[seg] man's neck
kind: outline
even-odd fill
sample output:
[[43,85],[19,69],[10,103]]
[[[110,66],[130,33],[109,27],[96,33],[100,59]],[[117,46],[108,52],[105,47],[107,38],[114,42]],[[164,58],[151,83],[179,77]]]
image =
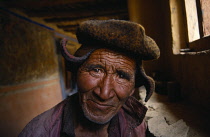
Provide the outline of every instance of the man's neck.
[[103,125],[97,125],[99,126],[93,125],[95,126],[91,125],[86,125],[78,123],[75,128],[75,133],[76,137],[108,137],[108,128],[109,124]]
[[[109,123],[103,124],[98,124],[93,122],[89,120],[85,117],[80,105],[77,105],[74,110],[75,110],[76,114],[75,112],[74,118],[75,132],[76,137],[97,137],[101,136],[104,137],[108,137],[108,131]],[[74,104],[78,104],[80,103],[76,103]]]

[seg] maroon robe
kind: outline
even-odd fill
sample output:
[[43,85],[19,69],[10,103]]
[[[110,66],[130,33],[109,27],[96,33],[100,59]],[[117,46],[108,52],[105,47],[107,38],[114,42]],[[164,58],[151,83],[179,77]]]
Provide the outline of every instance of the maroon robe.
[[[72,118],[74,111],[73,106],[75,105],[73,101],[71,101],[72,96],[66,99],[54,107],[32,119],[26,126],[19,135],[19,137],[75,137],[73,121],[73,116]],[[109,137],[145,137],[146,135],[146,129],[147,127],[145,122],[144,119],[147,109],[146,107],[139,102],[133,97],[129,97],[125,104],[119,111],[116,116],[113,117],[108,128],[108,131]]]

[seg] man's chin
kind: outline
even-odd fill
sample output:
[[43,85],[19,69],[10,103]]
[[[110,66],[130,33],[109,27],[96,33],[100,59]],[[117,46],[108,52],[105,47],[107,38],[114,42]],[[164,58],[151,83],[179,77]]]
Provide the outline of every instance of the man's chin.
[[84,108],[83,107],[83,112],[85,117],[90,121],[96,124],[100,124],[103,125],[109,123],[109,122],[113,117],[114,116],[102,115],[96,115],[93,113],[92,113],[86,109]]
[[111,118],[107,120],[100,120],[100,121],[97,119],[91,118],[87,116],[85,116],[88,120],[96,124],[102,125],[106,125],[108,123],[110,123],[108,122],[112,119]]

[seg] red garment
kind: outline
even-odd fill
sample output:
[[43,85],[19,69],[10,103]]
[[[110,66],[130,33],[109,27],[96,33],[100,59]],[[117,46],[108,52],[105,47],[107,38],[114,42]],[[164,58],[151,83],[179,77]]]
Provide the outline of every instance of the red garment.
[[[75,105],[73,101],[71,101],[72,96],[71,96],[60,103],[54,107],[43,113],[34,118],[32,121],[30,121],[19,135],[19,137],[58,137],[62,136],[69,137],[75,137],[73,122],[72,116],[74,112],[72,111],[73,105]],[[145,116],[147,109],[146,107],[139,102],[133,97],[129,97],[125,104],[120,110],[117,115],[113,117],[111,121],[108,129],[109,137],[145,137],[146,131],[146,124],[144,120],[143,120]]]

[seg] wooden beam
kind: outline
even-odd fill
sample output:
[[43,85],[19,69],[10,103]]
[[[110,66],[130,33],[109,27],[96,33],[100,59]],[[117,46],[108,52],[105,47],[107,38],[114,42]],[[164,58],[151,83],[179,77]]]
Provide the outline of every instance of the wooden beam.
[[70,5],[78,3],[89,3],[98,1],[96,0],[52,0],[54,1],[48,0],[44,0],[30,1],[26,0],[12,1],[8,1],[4,0],[6,1],[1,1],[0,4],[1,5],[7,6],[9,8],[25,8],[36,9],[50,7],[65,5]]
[[74,34],[76,33],[77,28],[65,28],[67,29],[62,29],[66,32],[70,32]]
[[100,15],[113,13],[120,12],[127,12],[129,11],[125,8],[121,7],[122,8],[108,7],[110,8],[98,9],[94,8],[93,10],[87,9],[78,9],[75,11],[70,10],[72,9],[64,10],[62,9],[58,10],[54,10],[56,9],[52,10],[47,9],[45,10],[25,10],[25,14],[26,12],[28,16],[33,17],[49,18],[50,16],[50,18],[55,17],[69,17],[73,18],[79,16],[85,16],[83,17],[87,16]]
[[70,28],[74,28],[79,26],[79,24],[76,24],[72,25],[57,25],[57,27],[63,29]]
[[119,12],[117,13],[113,13],[100,15],[84,16],[85,17],[78,16],[73,18],[69,17],[63,18],[55,18],[43,19],[47,22],[54,23],[60,22],[73,21],[82,20],[87,19],[85,20],[90,19],[104,18],[102,17],[108,18],[106,17],[111,18],[117,18],[117,19],[122,17],[126,17],[126,18],[128,17],[128,13],[126,12]]
[[58,25],[61,26],[67,26],[70,25],[68,26],[73,25],[71,26],[75,25],[75,26],[79,24],[84,21],[92,19],[104,20],[111,19],[115,19],[128,20],[129,18],[128,19],[128,14],[123,15],[111,16],[102,16],[98,17],[86,18],[79,19],[71,21],[67,21],[55,22],[51,24],[56,24],[58,27]]

